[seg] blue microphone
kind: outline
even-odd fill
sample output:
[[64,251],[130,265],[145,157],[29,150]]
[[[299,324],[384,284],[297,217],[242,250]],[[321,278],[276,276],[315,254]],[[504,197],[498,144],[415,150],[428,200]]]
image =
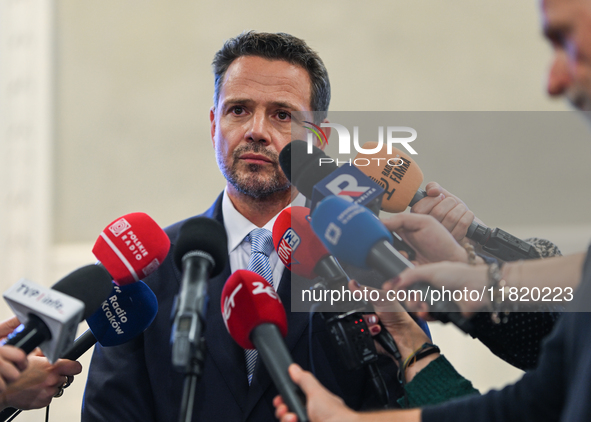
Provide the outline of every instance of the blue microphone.
[[158,310],[158,304],[156,296],[144,282],[140,281],[120,287],[113,282],[113,289],[107,300],[103,302],[100,308],[86,320],[89,326],[88,330],[76,339],[73,346],[64,354],[63,358],[72,360],[76,360],[97,342],[106,347],[121,345],[131,340],[143,332],[153,322]]
[[[374,268],[384,276],[390,278],[397,277],[404,269],[415,266],[398,252],[390,243],[392,238],[390,233],[377,217],[364,207],[335,196],[330,196],[321,201],[312,215],[312,228],[331,253],[341,260],[362,268]],[[467,333],[473,332],[473,324],[467,319],[462,316],[456,303],[451,301],[441,300],[432,304],[430,311],[431,315],[443,322],[451,322]],[[412,286],[423,292],[422,296],[426,296],[431,286],[424,282],[419,282]],[[372,287],[381,287],[369,284]]]
[[[371,211],[359,204],[350,202],[336,196],[329,196],[320,202],[312,214],[312,228],[330,252],[340,260],[361,268],[367,269],[372,268],[377,270],[385,277],[394,278],[406,268],[413,267],[412,263],[393,247],[391,243],[393,238],[391,233]],[[381,286],[370,286],[379,288]]]

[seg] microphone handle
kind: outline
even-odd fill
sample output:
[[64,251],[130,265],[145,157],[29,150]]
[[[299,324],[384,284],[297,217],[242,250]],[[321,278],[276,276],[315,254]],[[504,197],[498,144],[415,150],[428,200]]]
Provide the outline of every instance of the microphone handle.
[[251,334],[251,340],[258,352],[259,356],[262,360],[274,383],[290,411],[296,414],[299,422],[309,422],[305,406],[305,396],[301,390],[291,379],[288,372],[288,367],[293,361],[277,326],[269,323],[263,323],[254,328]]
[[[383,240],[376,243],[372,248],[368,256],[367,261],[370,267],[377,269],[383,275],[390,278],[397,277],[404,269],[414,267],[414,265],[403,256],[391,245],[387,241]],[[458,306],[453,302],[447,302],[439,301],[432,306],[430,312],[432,316],[443,322],[452,322],[462,330],[467,333],[471,332],[473,328],[473,324],[467,319],[460,314]],[[416,283],[412,286],[422,290],[425,296],[427,289],[427,283]],[[455,309],[450,312],[450,308]]]
[[72,347],[67,350],[61,358],[71,360],[76,360],[92,347],[96,344],[97,340],[96,338],[90,329],[88,329],[74,341]]
[[[373,245],[367,257],[367,263],[370,267],[375,269],[384,276],[390,278],[395,278],[403,271],[408,268],[413,268],[414,266],[411,262],[396,250],[390,243],[385,240],[382,240]],[[381,288],[381,286],[370,286],[372,287]]]
[[346,274],[336,259],[333,255],[328,254],[321,258],[317,263],[314,268],[314,273],[322,277],[326,280],[341,279],[346,279],[348,278]]
[[11,345],[21,349],[27,354],[33,351],[38,346],[45,341],[51,339],[51,332],[43,320],[34,314],[29,314],[29,318],[23,329],[13,335],[9,335],[7,341],[3,344],[7,345]]

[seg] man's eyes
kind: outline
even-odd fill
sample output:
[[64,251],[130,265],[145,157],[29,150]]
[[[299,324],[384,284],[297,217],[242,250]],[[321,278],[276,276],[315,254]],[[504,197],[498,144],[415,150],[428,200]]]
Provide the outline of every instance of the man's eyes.
[[240,115],[244,113],[244,108],[241,106],[233,106],[230,110],[230,112],[236,115]]
[[[247,111],[244,106],[236,105],[229,108],[229,113],[233,115],[241,115],[246,114]],[[275,114],[278,120],[283,121],[289,121],[291,118],[291,113],[290,113],[286,111],[279,111],[275,113]]]
[[277,114],[277,118],[278,116],[279,120],[286,120],[290,119],[291,115],[291,114],[285,111],[280,111]]

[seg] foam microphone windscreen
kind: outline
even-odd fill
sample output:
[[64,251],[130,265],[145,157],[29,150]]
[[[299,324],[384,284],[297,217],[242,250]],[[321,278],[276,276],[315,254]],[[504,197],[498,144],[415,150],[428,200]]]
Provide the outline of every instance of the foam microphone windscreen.
[[85,306],[83,316],[84,320],[94,313],[108,296],[112,289],[111,285],[111,276],[106,270],[99,266],[93,265],[87,265],[72,272],[53,285],[52,289],[73,297],[83,302]]
[[275,248],[283,264],[293,273],[306,278],[312,279],[318,276],[314,271],[316,264],[325,256],[329,253],[313,231],[308,220],[310,209],[306,207],[298,206],[292,206],[282,211],[277,218],[273,227],[273,240]]
[[86,320],[90,329],[97,340],[101,345],[106,347],[119,345],[125,343],[143,332],[152,322],[157,314],[158,306],[157,298],[150,288],[143,281],[121,286],[114,284],[107,300],[102,303],[100,308],[90,316]]
[[375,149],[376,153],[370,154],[358,153],[355,159],[356,167],[386,190],[383,198],[381,207],[384,211],[396,213],[404,211],[407,208],[423,181],[423,174],[414,160],[407,154],[397,149],[392,147],[391,155],[387,153],[387,147],[384,143],[378,153],[377,150],[378,142],[367,142],[361,147],[365,149]]
[[184,223],[180,229],[179,236],[174,248],[173,255],[175,264],[180,271],[183,269],[182,260],[185,254],[194,251],[200,251],[208,253],[213,258],[215,265],[211,271],[210,277],[215,277],[223,270],[226,264],[228,254],[227,241],[227,235],[224,226],[219,222],[210,218],[200,216],[191,218]]
[[349,202],[337,196],[329,196],[321,201],[316,208],[312,216],[312,228],[330,252],[338,259],[361,268],[368,268],[367,257],[372,247],[378,242],[382,240],[392,243],[392,235],[389,231],[373,213],[361,205]]
[[238,270],[229,277],[224,286],[221,297],[221,306],[224,322],[232,338],[244,349],[255,349],[250,339],[251,332],[256,327],[265,323],[275,324],[284,338],[287,334],[287,320],[284,307],[278,295],[270,284],[259,274],[246,270]]
[[138,281],[153,272],[163,262],[167,255],[170,247],[170,240],[166,234],[151,217],[144,213],[137,212],[128,214],[110,223],[101,233],[92,250],[95,256],[109,272],[113,280],[119,285],[125,285]]
[[294,140],[284,147],[279,156],[279,163],[286,176],[295,187],[306,197],[311,199],[314,185],[337,169],[339,167],[333,162],[326,162],[321,166],[318,165],[320,158],[330,158],[323,151],[312,145],[312,153],[308,154],[308,143],[300,140]]

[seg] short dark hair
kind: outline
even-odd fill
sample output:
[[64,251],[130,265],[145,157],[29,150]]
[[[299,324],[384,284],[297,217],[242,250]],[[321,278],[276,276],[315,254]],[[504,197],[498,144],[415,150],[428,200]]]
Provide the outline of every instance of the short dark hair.
[[212,64],[215,79],[214,92],[214,105],[217,105],[222,82],[228,68],[233,61],[242,56],[257,56],[272,60],[282,60],[292,64],[301,66],[308,72],[311,82],[311,94],[310,105],[313,111],[318,111],[323,113],[314,113],[317,120],[321,121],[326,118],[331,96],[329,79],[327,71],[319,55],[302,40],[287,33],[271,33],[248,31],[226,41],[223,46],[215,55]]

